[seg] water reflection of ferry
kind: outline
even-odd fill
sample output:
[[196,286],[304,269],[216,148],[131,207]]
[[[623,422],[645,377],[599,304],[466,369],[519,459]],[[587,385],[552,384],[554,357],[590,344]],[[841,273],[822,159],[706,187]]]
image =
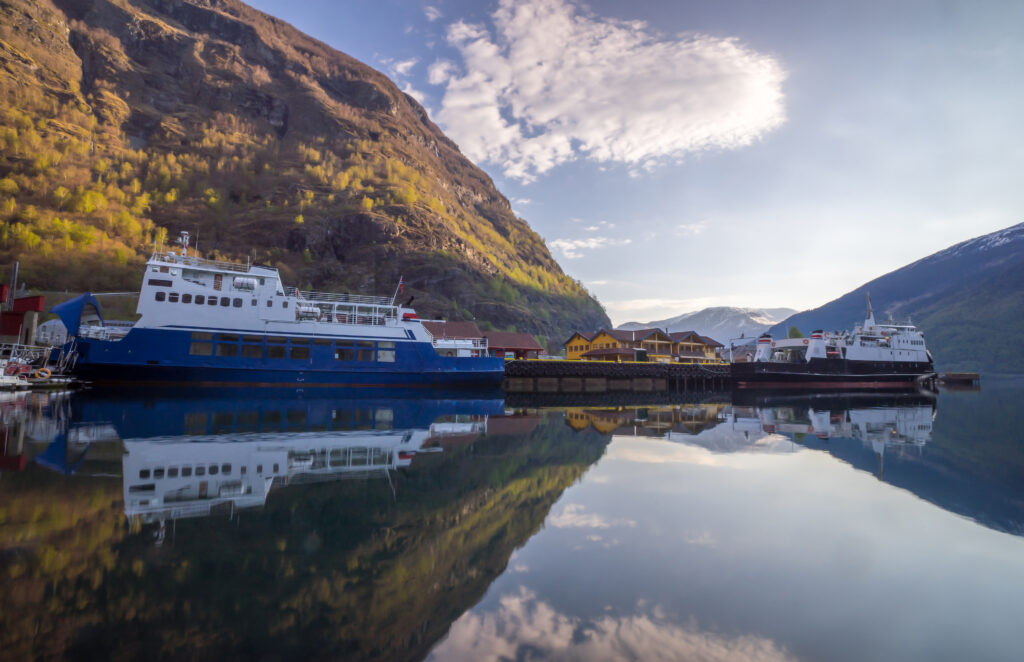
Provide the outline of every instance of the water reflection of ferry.
[[409,465],[415,455],[430,448],[439,449],[436,440],[427,445],[432,433],[429,428],[343,432],[272,433],[240,435],[170,437],[142,439],[125,439],[123,465],[125,513],[131,519],[139,515],[143,522],[207,516],[224,506],[228,511],[263,506],[272,488],[329,480],[378,477],[390,480],[389,470]]
[[335,394],[318,392],[309,397],[293,390],[287,393],[256,389],[222,389],[206,391],[133,391],[129,393],[97,392],[44,397],[33,410],[25,398],[3,409],[4,469],[23,470],[29,457],[33,464],[64,474],[122,474],[127,518],[143,523],[193,517],[262,506],[273,489],[309,482],[378,477],[391,483],[390,471],[409,465],[416,453],[441,450],[444,445],[468,443],[486,432],[488,417],[505,414],[501,397],[467,399],[465,392],[428,392],[414,398],[401,391],[373,391],[374,398],[339,397]]

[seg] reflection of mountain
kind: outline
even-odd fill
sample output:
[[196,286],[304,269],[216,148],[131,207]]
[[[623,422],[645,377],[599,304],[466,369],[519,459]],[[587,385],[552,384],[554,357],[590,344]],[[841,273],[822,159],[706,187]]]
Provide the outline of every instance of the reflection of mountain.
[[[179,519],[160,547],[154,549],[150,532],[126,521],[111,482],[32,469],[15,475],[18,484],[45,483],[47,509],[54,513],[52,528],[26,540],[1,539],[0,558],[20,564],[6,592],[33,597],[17,603],[17,616],[0,638],[11,657],[195,657],[200,659],[266,656],[286,658],[413,659],[421,657],[506,567],[510,554],[537,531],[557,497],[599,458],[609,438],[590,432],[578,434],[564,425],[560,416],[507,416],[485,403],[486,422],[462,403],[405,403],[383,398],[372,410],[392,409],[394,418],[356,416],[351,402],[315,398],[281,401],[276,411],[305,409],[305,429],[287,431],[288,417],[284,412],[273,431],[211,433],[215,420],[231,430],[250,425],[245,399],[233,397],[234,409],[221,402],[160,400],[154,409],[139,405],[140,400],[71,403],[73,413],[102,413],[90,420],[114,420],[115,428],[143,432],[160,427],[134,418],[166,411],[173,438],[141,435],[125,442],[125,485],[137,484],[138,472],[148,467],[151,483],[159,464],[167,481],[170,466],[195,468],[216,463],[220,477],[229,461],[231,479],[240,479],[243,460],[206,457],[222,449],[248,453],[246,476],[253,475],[262,458],[264,472],[279,453],[279,470],[289,463],[289,487],[277,490],[275,477],[263,508],[243,511],[229,521],[221,517]],[[345,468],[331,465],[332,449],[346,449],[345,467],[375,440],[392,459],[388,480],[333,480],[296,485],[291,479]],[[410,444],[443,446],[444,452],[419,454],[405,467],[393,451],[411,429]],[[407,412],[439,410],[444,414],[425,426],[411,425]],[[181,421],[204,412],[207,423],[188,435]],[[0,497],[23,499],[7,480],[0,482]],[[96,507],[84,505],[82,489],[97,493]],[[263,413],[273,411],[270,401],[254,406]],[[330,430],[331,421],[346,420],[346,427]],[[68,540],[91,541],[64,548]]]

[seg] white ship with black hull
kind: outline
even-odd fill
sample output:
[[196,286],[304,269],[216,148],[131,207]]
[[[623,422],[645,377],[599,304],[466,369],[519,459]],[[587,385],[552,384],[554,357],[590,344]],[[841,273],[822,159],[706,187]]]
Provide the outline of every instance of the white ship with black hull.
[[783,388],[828,389],[864,388],[879,389],[907,389],[920,384],[935,375],[933,359],[926,347],[923,333],[911,324],[876,323],[869,297],[864,324],[856,327],[853,332],[831,333],[816,329],[809,338],[791,338],[776,340],[766,333],[759,338],[753,362],[732,364],[731,371],[734,387],[741,389],[772,389]]

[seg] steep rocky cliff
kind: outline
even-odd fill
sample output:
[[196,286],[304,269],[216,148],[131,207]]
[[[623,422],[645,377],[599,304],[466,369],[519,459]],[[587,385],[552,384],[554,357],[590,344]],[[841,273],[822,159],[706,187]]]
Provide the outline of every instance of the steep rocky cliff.
[[603,309],[582,287],[562,272],[539,236],[519,219],[485,173],[470,163],[429,119],[423,108],[379,72],[236,0],[0,0],[0,88],[6,100],[0,112],[0,258],[22,260],[23,273],[31,286],[67,289],[129,288],[139,279],[141,262],[154,245],[184,229],[198,236],[200,251],[208,255],[273,264],[298,286],[391,293],[401,274],[421,313],[477,321],[561,339],[569,328],[608,325]]

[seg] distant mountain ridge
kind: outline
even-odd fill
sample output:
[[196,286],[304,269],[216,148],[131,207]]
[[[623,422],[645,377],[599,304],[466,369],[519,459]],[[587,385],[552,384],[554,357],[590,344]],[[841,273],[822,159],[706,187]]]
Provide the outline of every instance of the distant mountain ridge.
[[790,308],[751,308],[729,307],[710,307],[701,310],[682,314],[671,318],[644,323],[636,322],[628,322],[616,328],[630,330],[645,328],[657,328],[666,329],[670,332],[692,330],[701,335],[708,336],[724,344],[733,338],[757,336],[781,320],[797,312]]
[[975,370],[987,373],[1024,374],[1024,258],[1024,222],[1005,229],[959,243],[871,281],[821,307],[793,315],[768,330],[774,337],[785,335],[792,325],[806,333],[814,329],[839,330],[848,329],[863,319],[866,293],[870,293],[877,318],[911,319],[924,333],[939,370]]

